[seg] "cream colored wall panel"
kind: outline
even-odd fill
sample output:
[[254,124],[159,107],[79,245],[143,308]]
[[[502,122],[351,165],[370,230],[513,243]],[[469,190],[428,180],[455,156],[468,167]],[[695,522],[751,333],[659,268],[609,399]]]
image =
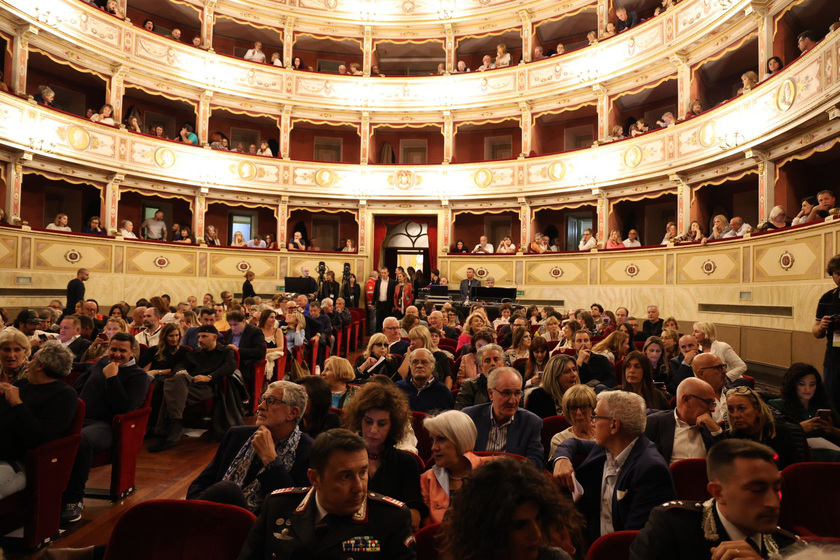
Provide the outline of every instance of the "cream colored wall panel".
[[250,252],[239,254],[210,254],[210,277],[243,277],[246,272],[251,271],[260,279],[264,279],[268,277],[275,278],[278,267],[278,257],[269,255],[263,256]]
[[792,362],[792,332],[761,328],[745,327],[741,333],[742,346],[739,355],[743,360],[766,365],[788,368]]
[[710,251],[706,254],[677,254],[677,283],[684,284],[692,284],[708,282],[738,282],[740,266],[740,249],[735,248],[725,251]]
[[49,270],[60,269],[74,271],[80,268],[86,268],[93,272],[110,272],[112,249],[111,245],[95,245],[87,243],[83,239],[75,240],[67,240],[57,236],[54,240],[48,239],[36,239],[34,245],[34,269],[45,269]]
[[[482,283],[482,285],[486,285],[486,277],[493,277],[495,280],[495,285],[498,287],[515,285],[514,276],[514,265],[513,261],[500,261],[496,259],[487,259],[486,261],[474,266],[476,276]],[[458,282],[466,277],[466,269],[463,269],[463,277],[457,276],[461,271],[456,272],[456,278],[458,278]],[[450,276],[450,283],[453,280]]]
[[822,276],[821,272],[825,265],[821,260],[820,256],[822,249],[819,235],[808,238],[789,242],[782,241],[772,244],[755,246],[753,250],[754,276],[755,282],[769,282],[811,279],[817,279]]
[[129,247],[126,252],[126,274],[145,274],[156,275],[165,274],[195,276],[196,272],[196,251],[177,251],[166,248],[138,247]]
[[552,285],[563,285],[581,283],[586,283],[586,274],[588,263],[587,259],[564,259],[563,261],[531,262],[526,261],[526,267],[525,282],[526,286],[545,284]]
[[654,256],[640,255],[636,257],[617,258],[601,260],[600,276],[600,283],[660,284],[664,283],[664,256]]
[[7,237],[0,237],[0,268],[17,268],[18,264],[18,238],[13,236]]
[[716,324],[716,339],[728,343],[736,353],[740,356],[741,352],[741,327],[737,325]]

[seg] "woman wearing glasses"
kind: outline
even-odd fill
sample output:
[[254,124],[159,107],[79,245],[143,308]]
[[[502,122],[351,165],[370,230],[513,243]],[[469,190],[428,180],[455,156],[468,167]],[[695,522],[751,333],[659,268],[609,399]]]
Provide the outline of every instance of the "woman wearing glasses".
[[552,416],[563,414],[563,397],[569,389],[580,383],[578,375],[578,369],[574,357],[560,353],[549,359],[542,375],[540,386],[533,389],[527,399],[525,408],[543,419]]
[[379,374],[385,375],[396,381],[401,379],[396,361],[390,357],[388,352],[389,346],[387,337],[381,333],[376,333],[370,339],[367,348],[363,354],[357,358],[354,368],[357,380],[365,381],[374,375]]
[[753,389],[743,386],[726,391],[727,403],[727,420],[729,437],[733,437],[752,440],[771,447],[778,455],[776,461],[780,471],[791,464],[805,460],[804,453],[798,448],[791,428],[783,421],[776,421],[770,409]]
[[574,438],[584,440],[594,440],[595,435],[592,426],[592,415],[597,402],[596,394],[590,386],[578,384],[567,390],[563,396],[562,408],[564,417],[572,426],[554,435],[551,439],[549,457],[553,457],[557,447],[564,441]]
[[404,502],[411,509],[412,529],[416,531],[422,518],[428,513],[420,492],[420,468],[416,457],[410,453],[396,448],[396,444],[404,438],[411,424],[408,400],[404,393],[393,384],[367,383],[356,394],[344,409],[342,420],[343,427],[359,435],[366,440],[369,463],[368,478],[368,491],[379,493]]

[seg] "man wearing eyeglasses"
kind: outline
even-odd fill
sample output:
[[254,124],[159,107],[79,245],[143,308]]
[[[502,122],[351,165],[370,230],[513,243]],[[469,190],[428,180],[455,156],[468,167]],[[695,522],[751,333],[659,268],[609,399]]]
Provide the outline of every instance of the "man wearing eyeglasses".
[[399,381],[395,384],[408,396],[410,410],[429,414],[439,411],[452,409],[454,405],[452,394],[445,384],[437,380],[432,374],[435,364],[434,355],[425,348],[419,348],[414,350],[404,359],[409,360],[410,372],[410,377]]
[[387,338],[389,345],[389,353],[394,354],[405,355],[409,346],[409,342],[402,340],[400,336],[400,330],[399,321],[394,317],[386,317],[383,322],[381,331]]
[[711,416],[715,422],[725,422],[727,414],[727,403],[725,390],[729,381],[727,375],[726,365],[721,358],[713,354],[701,354],[696,356],[692,362],[692,369],[695,376],[709,384],[713,389],[715,401],[715,407]]
[[674,411],[657,412],[648,416],[645,434],[655,445],[666,461],[672,464],[680,460],[694,458],[705,458],[708,450],[715,443],[724,437],[723,429],[712,419],[711,412],[716,406],[714,391],[708,383],[697,378],[688,378],[681,382],[676,393],[677,404]]
[[299,424],[308,399],[305,389],[300,385],[286,381],[277,381],[270,384],[260,400],[255,426],[234,426],[227,432],[211,462],[189,487],[186,499],[197,499],[239,506],[258,514],[264,498],[274,490],[294,486],[304,486],[308,484],[309,452],[313,439],[299,429]]
[[[599,537],[615,531],[628,530],[640,530],[644,525],[652,509],[676,497],[676,493],[668,465],[654,445],[644,434],[646,422],[646,407],[644,399],[637,394],[623,391],[605,391],[598,394],[592,422],[595,441],[586,441],[574,438],[562,442],[554,452],[552,473],[558,483],[575,493],[575,479],[585,491],[576,504],[586,520],[587,538],[590,544]],[[587,456],[576,469],[572,464],[572,458],[578,454]]]
[[521,376],[516,369],[508,367],[498,367],[490,372],[487,381],[490,402],[464,408],[463,412],[470,416],[477,428],[476,451],[504,452],[523,456],[531,460],[536,466],[538,470],[542,471],[544,464],[541,436],[542,421],[537,415],[519,407],[523,393],[522,388],[523,384]]

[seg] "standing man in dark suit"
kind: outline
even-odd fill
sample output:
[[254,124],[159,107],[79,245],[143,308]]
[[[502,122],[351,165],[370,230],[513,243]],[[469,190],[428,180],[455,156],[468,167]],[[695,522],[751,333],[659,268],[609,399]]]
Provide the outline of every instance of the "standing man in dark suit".
[[84,301],[85,297],[85,287],[84,282],[89,279],[89,271],[84,268],[80,268],[77,272],[77,276],[68,283],[66,293],[66,307],[64,311],[64,315],[71,315],[75,313],[75,306],[80,301]]
[[476,451],[504,452],[521,455],[531,460],[540,472],[544,467],[543,448],[541,441],[542,420],[534,414],[519,407],[522,397],[522,378],[518,371],[509,367],[500,367],[491,371],[487,380],[488,391],[491,402],[463,408],[462,412],[470,416],[477,428]]
[[230,329],[224,334],[224,344],[239,351],[239,369],[247,383],[252,383],[254,378],[254,366],[265,358],[266,352],[266,343],[264,334],[260,328],[245,322],[245,315],[241,310],[235,309],[227,313],[227,319]]
[[655,445],[666,461],[672,464],[680,460],[694,458],[705,458],[710,447],[715,443],[725,437],[723,430],[713,419],[710,413],[715,407],[715,393],[710,384],[693,377],[684,380],[679,386],[676,393],[677,404],[675,410],[657,412],[648,416],[645,434]]
[[[572,439],[563,442],[556,450],[553,459],[553,475],[561,485],[574,492],[573,474],[585,491],[576,505],[586,519],[588,541],[591,545],[598,537],[617,531],[642,529],[652,509],[675,498],[676,493],[668,465],[652,443],[644,434],[646,422],[646,407],[644,399],[637,394],[621,391],[605,391],[600,393],[592,419],[596,441]],[[586,459],[575,469],[571,459],[578,454],[586,455]]]
[[476,287],[480,287],[481,284],[479,280],[475,278],[475,270],[471,267],[466,270],[466,278],[461,281],[459,289],[462,300],[468,300],[470,295],[471,289]]
[[379,278],[375,284],[373,296],[373,302],[375,303],[376,317],[376,332],[382,332],[382,327],[384,319],[392,314],[394,307],[394,295],[396,287],[396,281],[389,278],[389,272],[387,267],[382,267],[379,271]]
[[773,459],[775,451],[754,441],[733,438],[718,443],[712,447],[707,457],[708,489],[714,499],[702,503],[677,501],[663,504],[653,509],[647,523],[631,545],[630,560],[707,560],[714,558],[753,560],[781,558],[781,554],[799,540],[796,536],[777,527],[780,510],[781,476]]

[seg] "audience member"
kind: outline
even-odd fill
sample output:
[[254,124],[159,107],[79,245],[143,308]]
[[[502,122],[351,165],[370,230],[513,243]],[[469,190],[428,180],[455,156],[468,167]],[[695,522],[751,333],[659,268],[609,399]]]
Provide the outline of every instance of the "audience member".
[[26,377],[26,369],[29,359],[31,348],[29,337],[19,330],[14,328],[8,328],[0,332],[0,383],[4,383],[13,384],[17,381]]
[[383,374],[393,379],[397,380],[401,379],[398,373],[398,366],[394,359],[389,356],[388,347],[388,339],[383,333],[376,333],[369,339],[367,348],[362,355],[358,357],[354,368],[356,377],[363,381],[374,375]]
[[62,498],[61,523],[67,524],[79,521],[82,515],[84,491],[93,462],[94,454],[112,448],[114,441],[112,422],[114,416],[138,409],[145,401],[151,380],[150,376],[136,364],[133,352],[135,338],[128,333],[116,333],[110,342],[107,355],[91,366],[75,383],[80,399],[85,402],[86,410],[81,442],[74,462],[73,469]]
[[259,41],[256,41],[253,48],[249,49],[244,56],[244,59],[247,60],[259,63],[264,63],[266,60],[266,56],[262,49],[263,44]]
[[639,237],[637,229],[631,229],[628,233],[628,238],[621,243],[626,247],[640,247],[641,244],[638,238]]
[[728,437],[733,438],[738,438],[750,440],[767,445],[775,451],[777,456],[776,461],[780,470],[794,463],[800,462],[806,459],[802,449],[797,444],[797,439],[791,425],[781,420],[776,420],[768,406],[754,390],[744,385],[727,391],[727,415]]
[[159,240],[166,240],[167,236],[167,227],[164,218],[164,212],[161,210],[156,210],[152,218],[147,219],[140,224],[140,229],[144,239]]
[[192,123],[186,122],[182,127],[179,133],[179,141],[186,143],[189,143],[193,145],[199,145],[198,137],[194,131],[194,127]]
[[91,345],[91,342],[81,337],[81,323],[78,317],[74,315],[65,315],[61,321],[59,328],[59,340],[62,346],[66,347],[72,352],[75,362],[87,361],[82,359],[82,357]]
[[636,26],[639,22],[639,18],[637,12],[633,11],[629,12],[624,8],[618,8],[615,13],[618,20],[616,27],[617,32],[620,33]]
[[400,390],[392,384],[366,383],[344,409],[342,420],[343,427],[360,435],[366,441],[369,464],[368,477],[368,490],[380,493],[405,503],[411,511],[411,527],[415,530],[419,527],[421,519],[428,513],[420,492],[420,471],[417,461],[411,454],[396,447],[397,443],[403,440],[411,424],[408,400]]
[[478,71],[484,71],[496,68],[496,66],[491,56],[489,55],[485,55],[482,60],[482,65],[478,69]]
[[709,353],[719,356],[726,364],[728,372],[727,374],[731,382],[738,381],[747,370],[747,367],[741,358],[737,355],[729,344],[716,339],[716,329],[712,322],[702,322],[694,323],[693,328],[693,334],[699,345],[702,352]]
[[714,390],[708,383],[696,378],[687,378],[679,386],[676,393],[676,407],[674,411],[669,410],[655,413],[648,416],[645,434],[655,445],[665,460],[671,464],[684,459],[705,458],[708,450],[715,443],[726,437],[723,430],[710,414],[715,408]]
[[101,220],[99,216],[92,216],[88,221],[86,225],[82,227],[82,233],[97,235],[106,235],[107,233],[104,228],[101,227]]
[[549,457],[553,457],[559,444],[568,439],[576,438],[583,440],[594,441],[595,436],[592,426],[592,416],[598,400],[593,389],[585,385],[578,385],[571,386],[563,395],[562,408],[562,413],[566,420],[570,423],[570,427],[554,435],[550,442]]
[[563,397],[569,389],[580,383],[578,376],[577,366],[574,357],[563,354],[559,354],[550,358],[541,376],[541,383],[528,395],[525,405],[526,409],[543,419],[552,416],[563,414]]
[[833,213],[833,209],[837,208],[835,194],[830,190],[823,190],[817,193],[817,206],[813,207],[810,213],[807,221],[810,222],[826,218]]
[[239,369],[247,383],[252,383],[254,379],[254,366],[265,358],[267,348],[264,336],[260,328],[245,322],[245,316],[242,311],[234,309],[228,312],[226,317],[229,328],[224,334],[223,340],[227,347],[238,352],[239,356]]
[[799,34],[797,38],[797,46],[803,55],[813,49],[820,40],[820,37],[812,30],[806,30]]
[[56,215],[54,222],[46,225],[45,229],[50,230],[56,231],[71,232],[72,230],[68,225],[69,219],[68,214],[60,213]]
[[747,558],[752,559],[782,557],[777,553],[795,542],[796,537],[779,529],[777,525],[780,509],[781,476],[773,460],[774,450],[760,444],[741,440],[728,440],[715,444],[707,456],[708,489],[713,498],[705,502],[681,501],[666,503],[652,509],[649,519],[632,544],[629,559],[634,560],[693,560],[701,558]]
[[709,384],[713,388],[715,401],[715,407],[713,410],[713,418],[715,422],[720,423],[725,422],[727,418],[727,401],[726,388],[729,380],[726,374],[727,369],[721,358],[713,354],[698,354],[692,361],[691,368],[695,376]]
[[38,86],[39,92],[38,94],[34,95],[34,101],[39,104],[49,107],[52,107],[55,99],[55,92],[50,87],[43,85]]
[[500,345],[494,344],[486,344],[478,350],[477,354],[480,367],[480,372],[478,376],[474,378],[464,380],[457,395],[455,403],[455,408],[462,411],[464,408],[489,402],[490,398],[488,391],[488,386],[487,379],[490,373],[495,369],[504,366],[504,352]]
[[741,237],[750,232],[753,227],[745,222],[741,217],[735,216],[729,221],[729,230],[721,236],[725,238]]
[[591,352],[591,334],[586,330],[582,329],[576,331],[574,334],[573,344],[580,382],[591,387],[597,387],[599,384],[609,388],[617,386],[614,368],[606,357]]
[[303,413],[300,425],[303,432],[312,437],[316,437],[325,431],[340,427],[340,416],[331,410],[331,394],[329,386],[322,376],[310,376],[299,379],[297,383],[305,388],[308,398],[307,405]]
[[[289,489],[267,496],[260,515],[239,556],[242,560],[264,560],[273,556],[289,558],[303,550],[311,550],[324,557],[339,557],[346,554],[350,545],[366,550],[373,547],[374,542],[381,557],[397,560],[409,560],[415,558],[412,535],[412,521],[408,508],[395,500],[369,491],[374,489],[374,474],[369,476],[370,452],[364,439],[346,430],[334,429],[323,433],[315,440],[310,451],[310,468],[307,474],[313,488]],[[286,538],[279,538],[274,535],[283,534]],[[283,533],[276,532],[284,525]]]
[[410,377],[398,381],[396,386],[406,394],[412,411],[428,413],[429,414],[453,408],[454,400],[450,389],[431,374],[434,368],[435,358],[431,351],[422,347],[411,351],[404,361],[410,364]]
[[810,219],[811,212],[818,204],[817,198],[813,196],[809,196],[802,199],[800,212],[794,217],[790,225],[793,226],[808,223]]
[[187,498],[235,505],[259,514],[264,499],[277,489],[306,485],[310,451],[313,439],[301,431],[299,425],[308,401],[306,390],[297,384],[286,381],[275,381],[269,385],[261,397],[254,426],[233,426],[225,435],[210,463],[191,484],[187,492]]
[[496,52],[495,67],[497,68],[506,67],[510,65],[511,61],[511,54],[507,52],[507,46],[503,43],[499,43],[496,48]]
[[583,230],[583,236],[579,244],[579,251],[588,251],[592,249],[597,247],[597,239],[593,235],[591,229],[588,228]]
[[[528,411],[519,407],[522,396],[522,377],[515,369],[503,366],[490,371],[487,381],[489,402],[463,408],[463,412],[472,418],[478,432],[475,449],[479,451],[501,452],[517,454],[530,459],[540,471],[544,466],[543,449],[540,437],[542,423],[539,417]],[[482,350],[486,352],[495,345],[489,345]]]
[[[676,494],[668,465],[654,445],[644,434],[646,424],[645,403],[640,396],[622,391],[608,391],[599,394],[592,422],[595,440],[591,441],[572,438],[561,443],[553,456],[553,475],[560,484],[575,493],[575,478],[584,491],[576,505],[586,519],[588,541],[592,543],[599,537],[618,530],[641,530],[653,508],[675,498]],[[572,458],[580,453],[587,456],[577,468],[573,468]]]
[[657,410],[665,410],[670,409],[669,401],[665,394],[654,386],[650,362],[643,352],[633,351],[628,354],[624,360],[624,380],[622,384],[622,390],[634,393],[642,397],[645,401],[647,408]]

